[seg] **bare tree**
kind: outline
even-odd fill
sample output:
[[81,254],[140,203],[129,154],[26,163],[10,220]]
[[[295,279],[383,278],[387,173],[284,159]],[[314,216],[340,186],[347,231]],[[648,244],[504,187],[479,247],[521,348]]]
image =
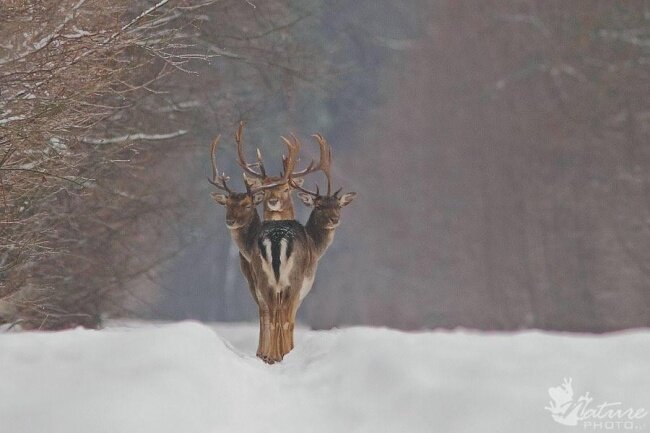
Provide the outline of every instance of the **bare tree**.
[[[214,66],[217,61],[245,62],[260,70],[276,67],[292,75],[301,73],[279,55],[277,41],[243,32],[244,21],[269,20],[262,25],[250,25],[252,31],[272,30],[304,16],[281,2],[258,8],[248,3],[208,1],[194,5],[179,1],[137,2],[109,2],[104,0],[36,1],[6,1],[0,7],[0,183],[3,214],[0,229],[0,321],[21,322],[23,326],[56,328],[75,325],[98,326],[103,314],[120,309],[138,277],[153,278],[155,267],[174,256],[192,240],[182,228],[191,204],[178,187],[182,182],[173,166],[178,161],[179,149],[194,149],[203,130],[189,132],[198,122],[195,108],[204,104],[219,104],[208,116],[234,115],[237,111],[227,105],[225,78]],[[247,81],[250,92],[258,84]],[[222,38],[237,41],[227,45]]]

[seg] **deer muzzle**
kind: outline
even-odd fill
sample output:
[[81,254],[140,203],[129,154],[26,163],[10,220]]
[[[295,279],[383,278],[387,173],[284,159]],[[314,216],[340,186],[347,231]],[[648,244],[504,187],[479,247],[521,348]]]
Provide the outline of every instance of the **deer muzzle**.
[[275,198],[269,198],[266,203],[268,208],[273,211],[279,211],[281,206],[280,207],[280,203],[279,199]]

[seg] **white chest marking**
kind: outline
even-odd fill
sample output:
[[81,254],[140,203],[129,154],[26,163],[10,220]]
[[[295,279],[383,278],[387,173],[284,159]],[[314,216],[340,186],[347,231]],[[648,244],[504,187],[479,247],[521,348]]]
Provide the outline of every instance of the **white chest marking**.
[[280,242],[280,257],[279,278],[276,282],[274,271],[273,272],[271,249],[271,241],[268,239],[264,239],[263,243],[266,253],[266,259],[262,261],[262,268],[267,277],[268,283],[275,293],[278,293],[290,286],[290,282],[289,278],[294,264],[293,256],[287,257],[288,240],[283,238]]
[[263,243],[265,250],[266,255],[262,255],[262,261],[261,259],[262,268],[265,274],[270,285],[272,285],[275,281],[274,273],[272,267],[271,245],[271,241],[268,239],[264,239]]
[[278,292],[290,286],[289,278],[294,264],[293,256],[287,258],[287,254],[288,240],[282,238],[280,246],[281,246],[280,253],[280,265],[279,282],[275,288],[276,292]]

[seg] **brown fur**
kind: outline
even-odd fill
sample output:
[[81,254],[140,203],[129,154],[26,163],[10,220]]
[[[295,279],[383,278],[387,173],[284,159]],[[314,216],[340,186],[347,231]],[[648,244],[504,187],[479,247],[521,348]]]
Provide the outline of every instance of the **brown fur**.
[[[299,294],[302,282],[299,272],[291,276],[290,289],[276,295],[269,289],[270,285],[262,268],[261,257],[257,243],[261,222],[255,205],[261,202],[266,202],[267,191],[271,192],[270,197],[277,197],[281,205],[280,211],[265,208],[265,215],[269,220],[294,219],[293,202],[291,198],[291,190],[287,191],[288,185],[280,185],[258,193],[253,197],[244,193],[231,193],[227,195],[216,192],[212,194],[214,200],[226,207],[226,221],[233,240],[240,250],[240,268],[247,282],[252,296],[259,308],[260,328],[257,356],[269,363],[281,361],[284,355],[293,348],[293,331],[297,307],[296,298]],[[305,269],[310,267],[303,254],[295,263],[294,269]],[[306,235],[299,250],[308,251],[310,247],[303,247],[308,244]],[[253,182],[253,187],[259,186]]]
[[[293,330],[297,308],[295,297],[299,294],[302,282],[301,274],[294,272],[290,277],[290,287],[278,294],[274,293],[262,265],[262,260],[257,241],[262,224],[255,205],[264,199],[261,192],[252,197],[247,194],[231,193],[227,195],[219,193],[212,193],[213,199],[226,207],[226,222],[233,240],[240,250],[240,265],[242,273],[246,279],[252,296],[259,308],[260,328],[257,356],[266,362],[271,364],[282,360],[284,355],[293,348]],[[300,240],[294,269],[310,269],[309,262],[304,259],[310,258],[308,237],[305,233]]]
[[259,252],[256,241],[261,225],[261,221],[255,205],[264,199],[261,193],[252,197],[248,194],[233,193],[226,195],[219,193],[213,193],[212,197],[218,203],[226,207],[226,221],[230,231],[231,237],[240,250],[240,268],[247,281],[252,297],[259,307],[260,325],[260,332],[257,356],[263,359],[268,349],[262,344],[269,340],[269,336],[265,334],[263,330],[268,329],[270,318],[268,310],[258,298],[256,291],[256,274],[251,267],[251,258],[259,256]]
[[262,258],[259,254],[252,258],[251,269],[254,274],[253,278],[261,294],[263,302],[268,308],[266,313],[270,314],[269,328],[261,333],[261,337],[269,339],[259,344],[265,349],[265,358],[268,362],[281,361],[284,355],[293,349],[294,345],[293,333],[295,326],[295,318],[302,301],[311,288],[317,268],[318,262],[333,240],[335,232],[340,220],[341,208],[350,203],[356,194],[349,193],[340,197],[319,196],[306,198],[299,192],[299,197],[308,205],[314,207],[307,223],[304,227],[304,233],[294,238],[292,255],[293,266],[287,279],[290,284],[278,292],[274,290],[272,282],[268,281],[268,275],[263,271]]
[[[289,151],[289,156],[283,160],[284,173],[283,177],[267,177],[259,151],[257,166],[261,169],[257,173],[245,161],[242,144],[243,122],[234,137],[237,143],[239,165],[244,168],[248,194],[233,193],[226,185],[227,176],[218,174],[215,158],[218,138],[212,143],[212,184],[225,191],[229,194],[213,193],[214,200],[226,207],[226,222],[240,251],[240,265],[252,295],[259,307],[260,329],[257,356],[269,363],[280,361],[294,346],[293,334],[297,310],[313,283],[318,261],[332,242],[335,229],[338,225],[341,208],[349,203],[356,194],[350,193],[341,197],[329,195],[330,185],[329,169],[331,161],[331,150],[321,135],[316,135],[321,153],[318,165],[311,164],[302,172],[293,172],[301,144],[293,134],[290,140],[283,137]],[[273,249],[276,259],[262,256],[260,249],[260,231],[264,230],[255,206],[264,202],[264,221],[289,220],[289,228],[293,234],[291,240],[293,248],[290,255],[281,258],[279,277],[277,265],[277,249]],[[317,170],[324,171],[328,178],[328,196],[310,195],[300,196],[304,203],[314,207],[307,224],[303,226],[296,222],[291,192],[293,188],[301,189],[302,176]],[[275,242],[285,242],[283,232],[271,227],[269,231]],[[288,228],[285,223],[277,227]]]
[[291,255],[294,262],[293,269],[288,278],[288,285],[277,292],[274,288],[275,281],[269,280],[269,276],[263,269],[262,258],[261,254],[256,254],[252,259],[250,266],[259,294],[260,313],[264,318],[261,322],[261,337],[260,346],[262,350],[262,359],[270,363],[281,361],[286,353],[293,349],[293,331],[295,324],[295,314],[297,310],[299,295],[303,282],[304,274],[301,270],[311,268],[311,257],[307,235],[303,230],[303,235],[294,241],[294,250]]
[[[288,182],[283,184],[270,188],[264,190],[263,210],[263,221],[280,220],[295,220],[294,206],[292,198],[293,186]],[[245,175],[246,181],[253,187],[257,187],[277,182],[282,179],[279,177],[268,177],[263,180],[251,177]],[[302,179],[296,179],[291,182],[300,185],[302,184]]]

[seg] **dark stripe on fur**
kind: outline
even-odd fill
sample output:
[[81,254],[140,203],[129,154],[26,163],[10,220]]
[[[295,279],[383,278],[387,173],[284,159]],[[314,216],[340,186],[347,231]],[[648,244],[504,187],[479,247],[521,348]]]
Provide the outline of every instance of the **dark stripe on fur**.
[[272,265],[276,281],[278,283],[279,279],[281,259],[280,255],[281,251],[281,240],[272,242],[271,249],[272,261]]
[[281,241],[286,238],[287,246],[286,253],[287,259],[290,257],[293,249],[293,242],[295,237],[303,228],[300,224],[293,220],[283,220],[281,221],[270,221],[264,222],[258,241],[258,245],[263,258],[268,261],[266,250],[264,244],[264,240],[268,239],[271,243],[271,262],[277,283],[280,277],[281,253]]

